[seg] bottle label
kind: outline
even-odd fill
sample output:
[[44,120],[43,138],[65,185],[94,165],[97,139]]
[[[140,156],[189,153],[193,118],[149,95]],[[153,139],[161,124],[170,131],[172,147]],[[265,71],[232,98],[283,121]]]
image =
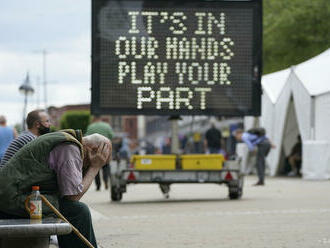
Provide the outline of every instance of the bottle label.
[[31,200],[30,203],[30,217],[33,218],[41,218],[42,216],[42,204],[41,200]]

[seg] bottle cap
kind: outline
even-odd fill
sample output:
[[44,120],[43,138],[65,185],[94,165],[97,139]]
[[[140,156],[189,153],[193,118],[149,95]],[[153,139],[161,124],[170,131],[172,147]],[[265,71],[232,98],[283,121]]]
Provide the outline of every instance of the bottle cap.
[[39,186],[32,186],[32,190],[34,191],[39,190]]

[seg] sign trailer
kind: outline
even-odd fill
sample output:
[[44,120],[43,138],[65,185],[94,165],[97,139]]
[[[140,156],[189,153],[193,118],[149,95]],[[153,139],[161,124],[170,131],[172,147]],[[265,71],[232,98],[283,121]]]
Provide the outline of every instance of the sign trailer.
[[260,115],[262,40],[262,11],[261,0],[232,1],[178,0],[92,0],[92,112],[96,114],[173,115],[216,115],[229,116]]

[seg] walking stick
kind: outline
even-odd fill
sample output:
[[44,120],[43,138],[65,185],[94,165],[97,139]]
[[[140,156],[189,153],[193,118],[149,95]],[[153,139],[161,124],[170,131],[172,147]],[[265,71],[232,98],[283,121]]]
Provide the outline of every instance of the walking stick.
[[[71,227],[74,233],[90,248],[95,248],[79,231],[79,230],[72,225],[55,207],[47,200],[47,198],[42,195],[40,195],[40,196],[42,200],[57,216],[65,222],[69,224]],[[25,207],[28,212],[30,212],[28,204],[31,196],[28,196],[25,201]]]

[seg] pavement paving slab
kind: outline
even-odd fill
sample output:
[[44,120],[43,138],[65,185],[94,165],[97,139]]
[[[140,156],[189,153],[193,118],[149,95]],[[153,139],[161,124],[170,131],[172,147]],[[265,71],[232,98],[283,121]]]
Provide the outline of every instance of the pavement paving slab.
[[247,176],[245,180],[243,197],[239,200],[228,200],[228,188],[224,185],[208,184],[175,184],[171,186],[170,199],[165,199],[156,184],[145,184],[129,185],[121,202],[111,202],[109,190],[96,191],[94,184],[82,199],[91,209],[94,225],[99,247],[104,248],[113,247],[128,248],[147,248],[151,247],[164,248],[230,247],[241,248],[280,248],[330,248],[330,181],[310,181],[299,178],[267,178],[265,186],[251,186],[256,180],[256,176]]

